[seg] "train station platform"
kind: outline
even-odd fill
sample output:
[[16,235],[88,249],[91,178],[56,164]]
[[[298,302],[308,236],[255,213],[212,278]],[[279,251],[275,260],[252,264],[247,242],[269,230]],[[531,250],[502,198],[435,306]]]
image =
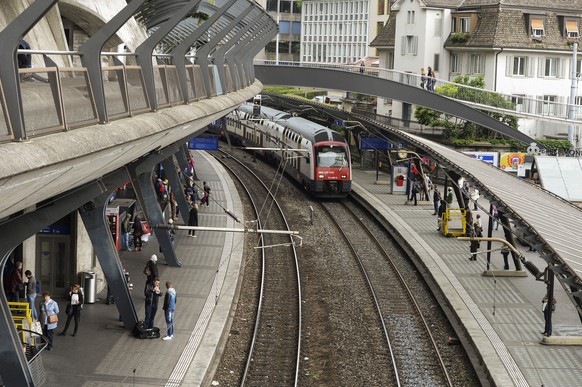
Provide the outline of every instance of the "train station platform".
[[[576,310],[557,281],[555,291],[557,306],[552,318],[553,324],[553,335],[548,338],[543,338],[544,320],[542,312],[542,299],[546,293],[546,284],[527,273],[526,277],[484,276],[486,269],[486,254],[479,254],[476,262],[470,260],[469,242],[443,236],[437,229],[437,221],[432,202],[420,202],[415,206],[407,202],[404,194],[390,194],[389,175],[381,173],[376,181],[376,171],[360,170],[355,166],[353,170],[353,193],[371,204],[394,228],[423,262],[447,299],[451,309],[457,316],[467,337],[478,349],[478,357],[493,386],[577,386],[582,378],[582,347],[563,343],[582,343],[582,325]],[[533,263],[542,271],[546,264],[535,252],[528,252],[528,247],[516,246]],[[503,272],[503,258],[498,250],[492,254],[490,270]],[[488,215],[482,211],[477,211],[483,221],[483,229],[487,230]],[[481,197],[478,204],[484,208],[489,208],[489,203]],[[504,238],[501,226],[492,236]],[[516,270],[512,263],[509,270]],[[485,250],[483,242],[480,250]]]
[[[153,237],[141,252],[119,252],[122,263],[130,273],[134,288],[132,296],[140,319],[144,317],[143,268],[152,253],[157,255],[161,281],[171,280],[178,291],[174,340],[137,340],[122,328],[115,305],[106,305],[104,292],[95,304],[86,305],[82,313],[81,324],[77,337],[65,336],[55,336],[54,350],[42,354],[47,380],[44,386],[107,386],[134,385],[197,386],[210,383],[207,377],[221,340],[226,337],[238,288],[241,263],[243,234],[197,231],[197,238],[189,238],[184,230],[176,233],[177,254],[183,265],[180,269],[166,266]],[[432,203],[420,202],[417,207],[407,202],[405,195],[389,193],[389,175],[380,173],[376,182],[376,171],[361,170],[355,167],[353,171],[353,193],[371,204],[394,228],[426,265],[461,324],[466,336],[478,349],[478,358],[493,386],[576,386],[582,378],[582,360],[579,346],[556,345],[561,337],[582,336],[582,327],[576,311],[560,287],[556,286],[557,309],[553,316],[553,337],[543,339],[544,320],[541,310],[541,302],[547,287],[532,276],[510,277],[483,276],[486,266],[485,254],[479,255],[476,263],[469,260],[469,243],[445,237],[437,231],[437,222]],[[199,213],[200,225],[219,227],[238,227],[222,208],[227,208],[242,217],[242,205],[234,184],[220,165],[204,152],[195,152],[198,182],[207,181],[213,190],[210,206],[203,206]],[[527,252],[527,247],[517,246],[538,268],[543,269],[545,262],[534,252]],[[503,261],[500,252],[492,254],[491,269],[503,271]],[[166,325],[160,305],[155,321],[164,337]],[[65,326],[62,317],[55,334]],[[479,204],[487,208],[486,199],[480,198]],[[56,299],[63,311],[66,302]],[[493,236],[503,237],[501,227]],[[481,212],[485,230],[487,216]]]
[[[152,254],[157,254],[161,287],[165,295],[165,281],[172,281],[177,292],[174,339],[167,342],[161,339],[139,340],[130,335],[130,331],[123,329],[116,306],[106,304],[106,292],[100,293],[96,303],[85,305],[81,316],[80,327],[76,337],[71,337],[73,330],[70,325],[67,336],[58,336],[65,326],[65,299],[56,299],[61,309],[59,327],[55,330],[54,351],[42,353],[46,377],[45,386],[134,386],[138,385],[167,386],[201,386],[223,332],[228,331],[231,307],[238,288],[239,270],[242,262],[243,234],[203,231],[196,231],[196,238],[187,237],[187,231],[176,231],[176,250],[183,267],[179,268],[166,266],[153,234],[145,247],[139,252],[120,251],[121,264],[129,271],[133,288],[132,296],[139,320],[145,318],[144,293],[145,277],[142,270]],[[209,206],[202,206],[199,211],[199,225],[212,227],[240,227],[222,210],[227,208],[243,219],[242,205],[233,181],[217,162],[204,152],[192,151],[196,161],[197,183],[201,187],[204,180],[213,189]],[[166,329],[161,297],[154,325],[160,328],[161,337],[165,337]],[[175,224],[183,224],[179,217]]]

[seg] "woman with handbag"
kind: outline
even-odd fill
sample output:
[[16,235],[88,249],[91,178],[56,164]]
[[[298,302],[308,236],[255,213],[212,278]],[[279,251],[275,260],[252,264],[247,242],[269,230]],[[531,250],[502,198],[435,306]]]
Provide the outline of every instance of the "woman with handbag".
[[64,330],[58,335],[65,336],[72,318],[74,317],[75,326],[74,327],[74,331],[72,335],[74,337],[76,336],[79,324],[82,306],[84,301],[82,292],[80,290],[80,284],[75,284],[72,288],[67,297],[69,301],[66,308],[67,319]]
[[51,299],[51,294],[46,290],[43,294],[43,300],[40,304],[40,321],[42,326],[43,334],[48,340],[48,345],[47,350],[52,352],[53,346],[53,341],[54,331],[57,327],[58,323],[58,318],[59,308],[57,302]]

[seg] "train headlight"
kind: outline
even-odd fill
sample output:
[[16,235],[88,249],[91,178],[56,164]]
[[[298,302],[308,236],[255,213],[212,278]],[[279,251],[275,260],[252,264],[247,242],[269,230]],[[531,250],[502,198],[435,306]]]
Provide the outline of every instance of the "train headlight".
[[346,174],[342,174],[341,177],[342,179],[346,179],[347,177],[347,175]]
[[319,174],[318,177],[319,179],[323,179],[324,178],[324,174]]

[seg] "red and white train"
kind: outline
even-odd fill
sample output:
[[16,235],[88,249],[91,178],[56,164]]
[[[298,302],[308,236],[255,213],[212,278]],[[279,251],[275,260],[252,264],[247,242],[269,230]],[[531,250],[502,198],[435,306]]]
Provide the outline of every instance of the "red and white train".
[[227,116],[226,130],[247,147],[254,147],[261,148],[260,152],[268,158],[274,158],[278,161],[284,160],[286,173],[302,185],[304,189],[317,197],[328,198],[347,196],[351,190],[351,162],[349,146],[345,139],[341,134],[326,127],[300,117],[296,117],[289,113],[267,107],[262,106],[258,115],[253,115],[253,109],[260,108],[248,102],[243,104]]

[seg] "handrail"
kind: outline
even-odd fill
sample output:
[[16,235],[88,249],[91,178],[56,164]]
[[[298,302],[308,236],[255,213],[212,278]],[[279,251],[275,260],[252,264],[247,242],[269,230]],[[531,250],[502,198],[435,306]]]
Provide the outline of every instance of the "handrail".
[[[445,91],[442,86],[449,85],[454,93],[445,93],[440,95],[468,104],[475,108],[530,118],[549,120],[555,120],[565,123],[578,125],[582,123],[582,105],[573,105],[576,109],[573,120],[568,118],[568,110],[572,104],[562,103],[518,95],[505,94],[490,90],[477,88],[440,79],[434,78],[436,82],[435,88],[441,87],[441,92]],[[350,72],[359,72],[369,76],[373,76],[416,87],[420,87],[422,76],[418,74],[391,69],[372,67],[362,67],[353,65],[322,63],[308,63],[288,61],[262,60],[254,59],[254,65],[270,65],[329,69]]]

